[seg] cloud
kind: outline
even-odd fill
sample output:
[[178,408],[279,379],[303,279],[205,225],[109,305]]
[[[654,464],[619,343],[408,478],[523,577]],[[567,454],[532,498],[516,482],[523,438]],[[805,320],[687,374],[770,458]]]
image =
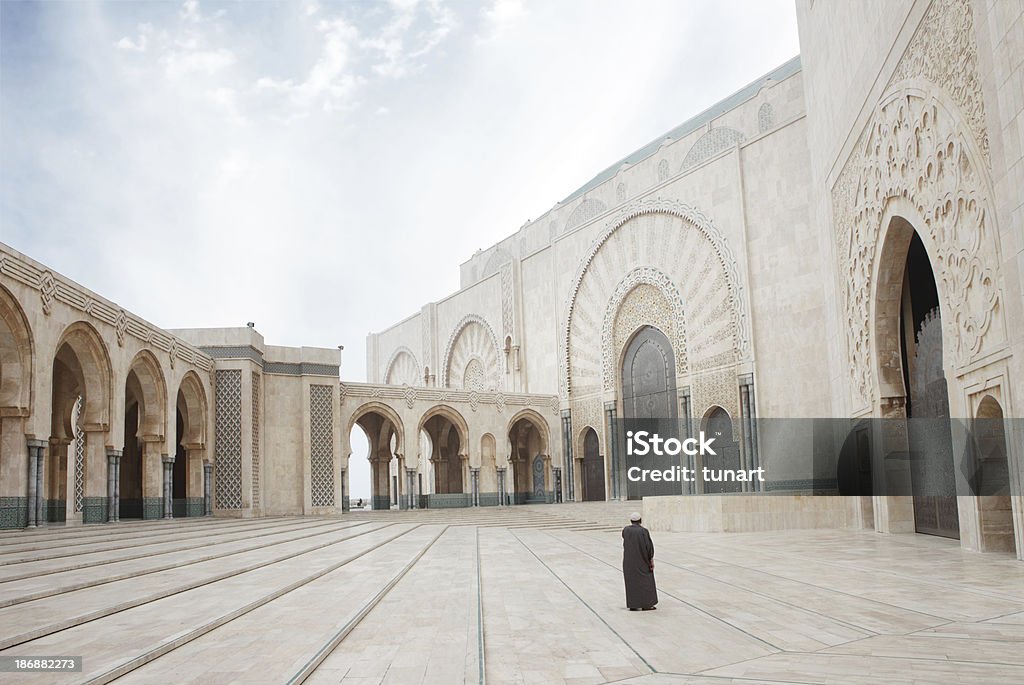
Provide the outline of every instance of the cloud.
[[495,0],[491,6],[481,11],[482,19],[482,26],[481,31],[476,37],[478,43],[483,43],[498,39],[513,25],[519,21],[526,13],[525,5],[523,0]]
[[145,52],[149,41],[149,36],[153,34],[153,26],[148,23],[143,23],[138,26],[139,34],[137,39],[133,40],[126,36],[122,37],[115,45],[119,50],[133,52]]
[[203,23],[222,18],[226,14],[226,10],[219,10],[211,15],[203,15],[200,9],[198,0],[185,0],[185,1],[179,13],[180,18],[184,21],[195,24]]
[[377,75],[396,79],[405,77],[422,69],[424,65],[416,60],[427,55],[443,42],[459,24],[455,13],[438,0],[409,0],[402,2],[391,2],[395,15],[379,33],[361,41],[361,46],[377,54],[380,60],[371,67]]
[[212,75],[236,62],[236,57],[230,50],[223,48],[209,50],[187,49],[177,51],[173,50],[166,51],[161,59],[166,75],[172,79],[179,79],[193,74]]

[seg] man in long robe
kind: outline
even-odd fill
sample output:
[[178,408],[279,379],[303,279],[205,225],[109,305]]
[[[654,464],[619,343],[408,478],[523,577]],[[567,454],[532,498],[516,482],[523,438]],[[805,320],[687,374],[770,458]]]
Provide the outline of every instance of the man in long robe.
[[654,575],[654,545],[648,530],[642,526],[640,513],[634,513],[630,517],[631,523],[622,530],[623,546],[623,572],[625,584],[626,604],[630,610],[655,610],[658,599]]

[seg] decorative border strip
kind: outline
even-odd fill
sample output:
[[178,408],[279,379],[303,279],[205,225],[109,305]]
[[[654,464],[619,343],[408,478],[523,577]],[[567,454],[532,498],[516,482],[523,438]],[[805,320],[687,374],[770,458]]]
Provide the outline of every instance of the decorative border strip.
[[411,408],[416,401],[428,401],[448,403],[467,403],[475,410],[480,405],[495,405],[500,413],[508,406],[537,407],[546,408],[553,414],[559,414],[559,401],[557,395],[467,391],[444,388],[431,388],[347,382],[339,383],[342,402],[347,397],[362,397],[385,400],[390,399],[394,400],[401,399]]
[[89,291],[60,274],[29,261],[4,243],[0,243],[0,273],[31,288],[39,290],[44,313],[49,315],[55,300],[60,302],[114,327],[120,345],[124,344],[125,335],[129,334],[140,341],[170,354],[172,365],[176,358],[207,372],[213,369],[213,359],[189,343],[158,328],[111,302]]

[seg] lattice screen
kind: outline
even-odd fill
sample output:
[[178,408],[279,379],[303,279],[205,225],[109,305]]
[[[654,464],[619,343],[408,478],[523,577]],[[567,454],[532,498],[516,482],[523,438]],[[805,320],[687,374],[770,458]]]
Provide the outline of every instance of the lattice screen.
[[253,371],[251,376],[252,384],[252,479],[253,507],[258,508],[260,504],[260,388],[260,375]]
[[215,424],[215,491],[216,507],[222,509],[242,509],[241,494],[241,370],[217,370],[216,375],[215,400],[216,415]]
[[334,506],[333,432],[333,402],[332,385],[310,385],[310,396],[311,464],[311,497],[313,506]]

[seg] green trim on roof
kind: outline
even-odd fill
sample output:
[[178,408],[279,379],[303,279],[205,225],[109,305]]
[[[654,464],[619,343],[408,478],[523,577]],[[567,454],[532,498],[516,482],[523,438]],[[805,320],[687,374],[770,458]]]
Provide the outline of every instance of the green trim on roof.
[[594,178],[561,201],[563,205],[575,199],[613,177],[624,163],[633,165],[653,155],[666,140],[678,140],[704,125],[709,121],[753,98],[768,81],[779,82],[802,70],[799,55],[785,63],[688,120],[599,173]]

